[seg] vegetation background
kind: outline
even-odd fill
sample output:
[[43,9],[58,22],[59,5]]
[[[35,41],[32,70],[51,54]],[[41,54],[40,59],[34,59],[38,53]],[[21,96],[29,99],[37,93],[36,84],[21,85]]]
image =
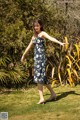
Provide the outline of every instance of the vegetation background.
[[32,35],[33,34],[32,23],[34,19],[39,18],[42,20],[44,26],[44,30],[52,36],[63,42],[63,41],[69,43],[64,49],[58,45],[47,40],[45,40],[46,53],[47,59],[47,68],[46,66],[47,75],[48,79],[50,79],[54,86],[54,83],[59,83],[64,84],[68,83],[71,85],[80,83],[80,2],[77,0],[70,0],[70,2],[65,2],[67,1],[60,2],[60,0],[0,0],[0,88],[5,87],[10,88],[14,88],[27,87],[28,84],[32,83],[33,77],[33,48],[29,53],[27,56],[26,64],[24,67],[21,63],[20,60],[23,53],[25,49],[29,43]]

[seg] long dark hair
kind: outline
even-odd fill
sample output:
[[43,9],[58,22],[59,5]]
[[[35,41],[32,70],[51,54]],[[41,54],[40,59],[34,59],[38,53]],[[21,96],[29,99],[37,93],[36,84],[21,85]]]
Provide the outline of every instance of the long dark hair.
[[39,23],[41,27],[40,28],[41,31],[43,31],[43,25],[41,20],[39,19],[37,19],[33,21],[33,28],[35,31],[34,26],[34,24],[37,23]]

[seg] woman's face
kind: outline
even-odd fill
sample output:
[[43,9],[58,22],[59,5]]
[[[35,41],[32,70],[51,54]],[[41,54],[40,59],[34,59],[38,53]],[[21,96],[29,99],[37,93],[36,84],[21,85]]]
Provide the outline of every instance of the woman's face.
[[40,31],[41,27],[39,23],[34,23],[34,28],[35,32],[39,33],[41,30]]

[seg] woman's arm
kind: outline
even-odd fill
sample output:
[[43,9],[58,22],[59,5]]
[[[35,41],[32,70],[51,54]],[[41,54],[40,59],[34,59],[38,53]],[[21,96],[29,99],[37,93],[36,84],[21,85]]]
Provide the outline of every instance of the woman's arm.
[[21,62],[23,63],[25,59],[25,57],[28,52],[32,46],[33,45],[32,40],[32,38],[29,44],[25,50],[21,58]]
[[45,32],[42,33],[43,37],[44,37],[50,40],[63,46],[65,43],[63,43],[54,38],[50,36]]

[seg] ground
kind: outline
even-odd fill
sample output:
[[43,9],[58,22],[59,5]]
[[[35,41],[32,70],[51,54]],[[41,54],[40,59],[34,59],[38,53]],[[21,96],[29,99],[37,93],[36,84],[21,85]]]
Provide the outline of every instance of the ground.
[[[28,89],[15,90],[7,91],[5,90],[0,92],[0,112],[8,112],[9,118],[9,120],[40,120],[44,119],[42,120],[80,120],[80,85],[78,85],[74,87],[66,86],[61,87],[61,86],[54,88],[53,88],[57,95],[57,100],[55,101],[45,103],[47,104],[43,104],[37,105],[36,103],[38,102],[39,98],[36,85],[35,87],[27,88]],[[50,94],[46,87],[44,87],[44,97],[45,99],[49,98]]]

